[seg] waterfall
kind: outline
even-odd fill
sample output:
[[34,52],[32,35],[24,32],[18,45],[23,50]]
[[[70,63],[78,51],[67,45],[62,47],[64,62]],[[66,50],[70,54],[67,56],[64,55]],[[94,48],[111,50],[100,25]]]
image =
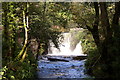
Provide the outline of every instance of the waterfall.
[[[62,34],[64,38],[62,43],[60,44],[59,45],[59,49],[55,47],[54,43],[51,41],[49,41],[50,45],[49,49],[48,50],[48,55],[53,56],[83,56],[86,54],[83,54],[81,43],[80,39],[76,39],[76,37],[75,39],[76,31],[74,31],[75,33],[75,34],[74,34],[70,32],[66,33],[62,33]],[[73,42],[78,42],[75,44],[73,44]]]
[[[89,78],[91,77],[83,72],[86,70],[84,66],[85,64],[86,58],[85,60],[77,59],[79,60],[74,59],[78,57],[87,57],[87,56],[83,54],[80,38],[80,34],[79,31],[73,30],[67,33],[62,33],[63,37],[64,37],[61,43],[60,45],[59,43],[59,49],[55,47],[54,42],[53,44],[52,40],[49,41],[49,45],[50,45],[48,49],[48,54],[44,56],[41,56],[44,58],[41,58],[38,62],[38,70],[39,68],[38,72],[37,70],[38,78],[42,79],[41,78],[45,79],[43,78],[47,78],[64,79],[66,78],[70,79],[77,78],[75,79],[79,78],[77,79],[85,78]],[[59,39],[61,39],[60,37]]]

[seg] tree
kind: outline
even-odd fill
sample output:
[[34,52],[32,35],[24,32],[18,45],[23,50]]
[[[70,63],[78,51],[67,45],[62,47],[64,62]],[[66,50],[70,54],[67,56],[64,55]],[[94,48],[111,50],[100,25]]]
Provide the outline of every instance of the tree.
[[[3,52],[6,53],[5,56],[8,57],[6,56],[15,57],[16,43],[16,34],[17,26],[16,28],[17,24],[17,21],[18,17],[16,17],[16,13],[14,13],[15,11],[15,9],[17,6],[16,5],[18,4],[11,2],[9,3],[3,3],[3,13],[4,11],[3,16],[3,24],[4,28],[3,33],[3,44],[4,42],[3,46],[4,48],[2,49],[9,49],[7,50],[3,50]],[[14,6],[15,8],[13,8]]]
[[[61,36],[60,33],[62,32],[62,28],[60,27],[65,27],[67,24],[66,20],[67,22],[69,18],[69,17],[65,15],[70,15],[68,14],[66,8],[67,10],[66,6],[62,5],[66,3],[54,3],[44,2],[42,3],[30,3],[30,11],[29,9],[30,13],[30,31],[31,39],[36,39],[37,43],[38,41],[38,46],[37,55],[39,52],[41,44],[42,46],[43,44],[42,48],[44,49],[43,55],[45,53],[47,54],[48,53],[49,41],[52,40],[52,41],[58,49],[59,37]],[[57,7],[54,7],[55,6]]]
[[[18,55],[17,58],[20,58],[22,56],[21,62],[22,60],[22,63],[26,55],[27,51],[28,37],[28,28],[27,30],[28,26],[28,5],[29,7],[28,3],[25,3],[23,6],[23,23],[25,32],[25,36],[24,47],[23,45],[22,49]],[[23,57],[22,55],[23,53]]]
[[[19,80],[27,78],[33,78],[36,67],[35,58],[34,60],[33,56],[28,55],[27,49],[29,49],[28,47],[29,43],[28,36],[28,14],[27,7],[28,9],[27,3],[23,3],[9,2],[3,2],[2,10],[3,15],[2,19],[3,27],[3,35],[2,39],[3,43],[3,51],[2,49],[3,56],[2,54],[3,60],[2,58],[3,66],[2,64],[3,68],[1,69],[0,70],[3,71],[0,74],[2,73],[3,79],[9,80],[13,79],[17,79]],[[20,38],[25,39],[25,41],[23,40],[24,45],[19,44],[23,41],[19,42],[18,39]],[[29,73],[24,73],[24,72],[28,72]],[[23,58],[27,57],[26,58],[26,59]],[[23,50],[20,49],[22,48]],[[23,61],[24,59],[24,63]],[[19,53],[21,54],[18,54]]]
[[[79,4],[79,9],[74,6],[72,7],[73,9],[73,20],[79,25],[77,26],[84,28],[89,30],[87,31],[90,31],[93,37],[94,41],[96,44],[97,48],[99,52],[100,53],[95,53],[100,55],[99,56],[97,60],[94,62],[92,61],[88,64],[90,65],[95,76],[110,77],[113,73],[112,74],[111,70],[114,71],[115,66],[118,70],[119,69],[116,64],[120,62],[118,62],[119,54],[118,56],[119,50],[116,46],[118,46],[120,42],[119,43],[119,38],[118,36],[120,32],[119,27],[119,21],[120,9],[119,11],[120,2],[115,3],[115,12],[113,16],[113,19],[110,17],[109,16],[110,13],[108,13],[109,9],[108,8],[108,4],[112,6],[110,7],[113,7],[114,3],[95,2],[93,3],[73,3],[75,4]],[[99,66],[100,68],[100,70],[96,70]],[[94,73],[98,73],[95,71],[99,71],[97,72],[101,74],[98,74],[98,75]],[[84,14],[81,13],[85,12],[84,13]],[[96,57],[96,56],[97,55],[93,56]],[[89,15],[87,14],[90,13]],[[80,15],[75,15],[78,14]],[[109,21],[112,20],[111,22]],[[103,71],[104,73],[101,72]],[[118,78],[117,74],[116,75]],[[114,77],[116,76],[111,76]],[[90,57],[89,55],[88,57]],[[101,67],[100,65],[101,63]],[[84,11],[81,11],[82,10]],[[92,53],[91,54],[92,56]]]

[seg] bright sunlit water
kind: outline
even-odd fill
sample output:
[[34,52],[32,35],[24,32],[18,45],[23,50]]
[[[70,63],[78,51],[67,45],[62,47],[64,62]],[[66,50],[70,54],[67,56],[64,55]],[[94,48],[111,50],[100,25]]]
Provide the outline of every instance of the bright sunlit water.
[[71,33],[64,33],[62,34],[64,38],[63,42],[59,45],[59,49],[54,46],[56,45],[52,44],[54,43],[50,41],[50,45],[48,55],[55,56],[82,56],[86,54],[83,54],[81,43],[81,41],[78,42],[75,46],[76,46],[74,50],[72,52],[71,47],[71,43],[70,39],[74,38],[71,36]]

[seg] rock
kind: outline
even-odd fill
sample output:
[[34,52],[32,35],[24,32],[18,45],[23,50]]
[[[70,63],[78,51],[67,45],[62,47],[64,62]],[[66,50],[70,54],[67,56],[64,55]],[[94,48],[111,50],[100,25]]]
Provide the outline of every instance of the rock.
[[60,70],[56,68],[55,70]]
[[42,60],[41,59],[43,60],[47,60],[48,59],[44,56],[40,56],[39,55],[38,60]]
[[75,65],[70,66],[73,68],[75,68]]
[[81,68],[83,65],[80,65]]
[[43,68],[45,67],[40,67]]

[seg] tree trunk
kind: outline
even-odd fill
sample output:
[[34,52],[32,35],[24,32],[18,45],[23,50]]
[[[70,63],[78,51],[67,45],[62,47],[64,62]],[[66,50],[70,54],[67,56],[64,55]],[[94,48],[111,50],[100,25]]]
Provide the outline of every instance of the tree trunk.
[[96,2],[94,2],[95,14],[96,12],[95,16],[95,19],[92,31],[91,32],[93,36],[95,42],[98,48],[100,47],[100,42],[98,29],[99,21],[99,10],[98,3]]
[[107,7],[105,2],[100,2],[100,6],[101,14],[101,23],[103,28],[104,34],[105,39],[108,40],[110,39],[112,35],[110,25],[107,11]]
[[[101,18],[101,24],[103,28],[104,32],[104,40],[101,47],[102,47],[102,55],[101,55],[103,59],[105,62],[106,64],[108,62],[106,62],[108,58],[109,58],[108,50],[108,46],[111,40],[112,36],[111,30],[110,26],[109,21],[107,10],[106,3],[102,2],[100,2]],[[105,61],[105,60],[106,60],[106,61]]]
[[100,59],[101,64],[105,65],[106,68],[102,68],[103,72],[104,70],[106,74],[111,74],[112,73],[111,60],[112,60],[111,57],[111,52],[109,51],[111,40],[112,42],[112,33],[110,25],[107,11],[107,7],[105,2],[100,2],[101,17],[101,24],[104,31],[104,39],[102,43],[100,44],[102,45],[101,48],[101,61]]
[[[28,25],[27,27],[28,23],[27,24],[26,26],[26,19],[25,21],[26,16],[29,16],[25,14],[25,8],[24,6],[23,15],[23,21],[25,33],[25,37],[24,46],[23,45],[22,49],[18,55],[17,58],[20,58],[22,56],[21,62],[22,61],[23,61],[27,52],[27,48],[28,38],[28,30],[27,29]],[[22,55],[23,53],[23,57]],[[27,22],[28,22],[28,21],[27,20]]]
[[28,44],[27,46],[28,42],[28,29],[27,28],[29,27],[28,20],[28,8],[29,6],[27,2],[27,8],[26,19],[27,21],[25,23],[25,12],[23,10],[23,19],[24,17],[23,21],[24,19],[23,23],[24,21],[25,34],[25,44],[24,42],[25,47],[24,51],[21,61],[22,63],[23,61],[24,60],[27,53],[27,51],[28,47],[27,49]]

